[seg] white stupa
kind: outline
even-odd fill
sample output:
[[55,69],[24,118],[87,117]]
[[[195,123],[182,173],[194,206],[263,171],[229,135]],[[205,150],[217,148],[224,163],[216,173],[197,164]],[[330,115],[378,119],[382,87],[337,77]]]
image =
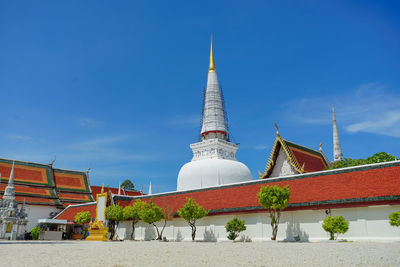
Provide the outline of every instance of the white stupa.
[[178,175],[177,186],[177,191],[203,188],[218,185],[228,184],[252,180],[251,174],[247,166],[236,160],[236,152],[239,145],[229,142],[229,134],[225,116],[224,106],[221,96],[221,91],[218,83],[213,54],[212,41],[211,42],[210,61],[207,85],[204,102],[202,123],[201,136],[201,142],[195,143],[190,145],[193,152],[193,157],[191,162],[185,164],[180,170]]

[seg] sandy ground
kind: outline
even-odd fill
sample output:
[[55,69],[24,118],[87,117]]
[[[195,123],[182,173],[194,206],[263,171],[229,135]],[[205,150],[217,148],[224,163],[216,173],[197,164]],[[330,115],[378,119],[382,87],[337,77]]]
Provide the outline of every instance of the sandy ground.
[[170,242],[146,241],[102,242],[74,241],[56,242],[35,241],[13,242],[2,241],[0,245],[0,266],[139,266],[400,266],[400,243],[348,242],[291,243],[271,242],[236,243],[224,242],[211,243],[201,242]]

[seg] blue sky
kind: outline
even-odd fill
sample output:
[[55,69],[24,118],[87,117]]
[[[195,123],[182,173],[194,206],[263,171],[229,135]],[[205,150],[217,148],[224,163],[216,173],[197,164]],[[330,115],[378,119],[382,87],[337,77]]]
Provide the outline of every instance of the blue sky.
[[236,157],[248,166],[256,180],[258,170],[264,170],[275,136],[274,120],[278,123],[281,135],[288,140],[316,149],[322,140],[325,153],[332,159],[331,105],[335,103],[344,157],[361,158],[383,151],[400,156],[400,4],[394,1],[146,1],[0,1],[0,77],[1,105],[0,157],[48,164],[57,155],[56,168],[85,170],[91,166],[90,183],[116,186],[126,178],[132,179],[138,189],[146,191],[151,180],[153,192],[175,191],[178,170],[193,157],[188,144],[195,142],[199,133],[202,91],[207,77],[210,36],[214,35],[214,52],[218,76],[223,88],[233,141],[241,144]]

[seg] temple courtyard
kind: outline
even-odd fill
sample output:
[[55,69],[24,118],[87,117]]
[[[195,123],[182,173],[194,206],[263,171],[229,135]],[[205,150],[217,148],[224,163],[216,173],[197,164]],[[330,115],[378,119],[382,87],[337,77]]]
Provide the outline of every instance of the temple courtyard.
[[400,266],[400,242],[327,242],[305,243],[261,242],[238,243],[222,242],[186,242],[130,241],[116,242],[58,241],[17,241],[13,242],[1,241],[0,246],[0,256],[3,266],[143,266]]

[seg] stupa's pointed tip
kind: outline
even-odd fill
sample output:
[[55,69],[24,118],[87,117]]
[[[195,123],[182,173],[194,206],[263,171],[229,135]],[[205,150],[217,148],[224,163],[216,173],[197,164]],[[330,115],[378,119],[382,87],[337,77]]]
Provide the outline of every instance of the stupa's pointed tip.
[[210,56],[209,71],[216,71],[214,58],[213,53],[213,39],[211,35],[211,41]]

